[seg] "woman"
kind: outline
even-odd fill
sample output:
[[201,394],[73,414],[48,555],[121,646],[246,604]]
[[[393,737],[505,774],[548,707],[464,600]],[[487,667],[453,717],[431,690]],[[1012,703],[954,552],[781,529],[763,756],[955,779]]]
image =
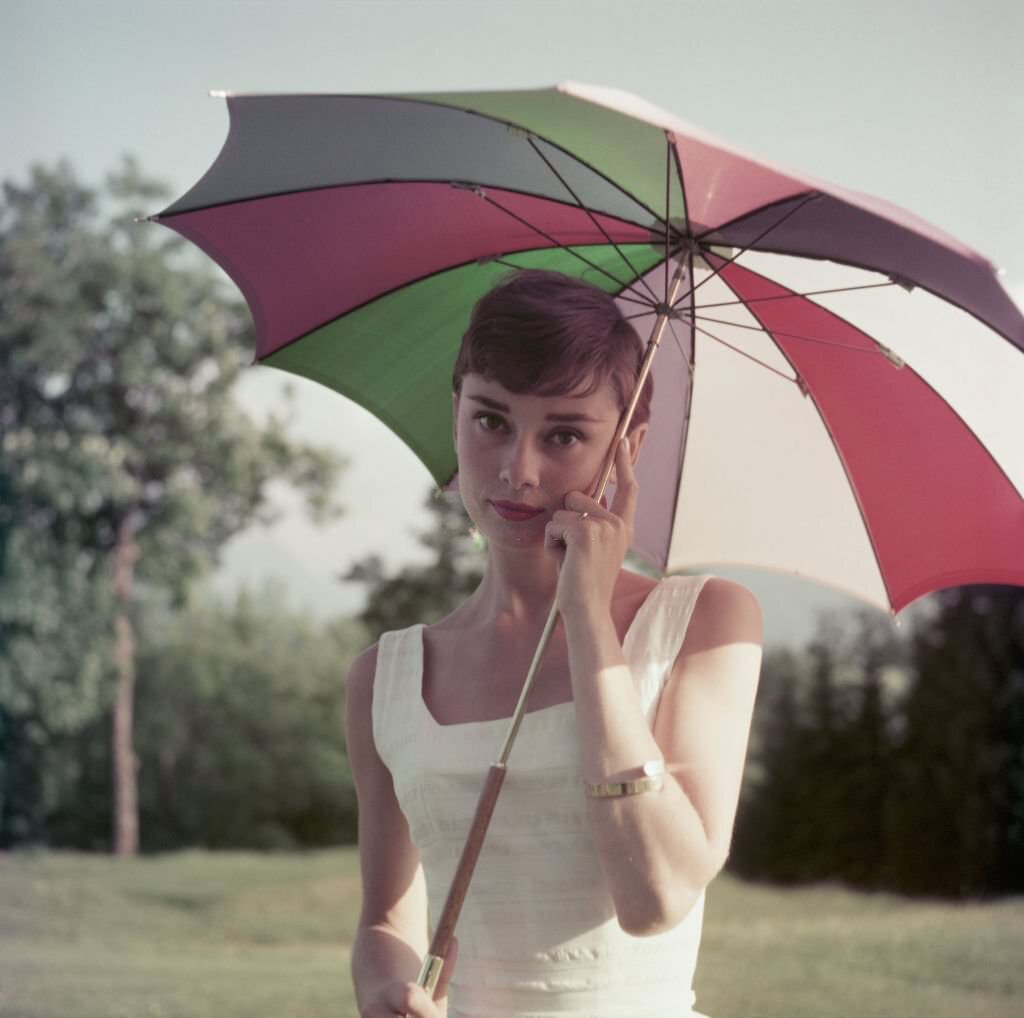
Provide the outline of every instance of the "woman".
[[[454,438],[459,462],[459,490],[469,516],[488,543],[483,581],[467,601],[439,623],[386,634],[353,664],[348,683],[347,740],[360,806],[360,851],[365,898],[353,954],[353,977],[363,1018],[391,1016],[662,1018],[694,1014],[691,984],[700,933],[703,891],[727,858],[760,662],[761,621],[757,603],[746,589],[716,578],[671,577],[658,583],[623,569],[638,495],[633,467],[647,432],[651,389],[641,397],[631,429],[616,451],[611,505],[590,498],[636,377],[643,345],[606,293],[561,275],[531,270],[514,275],[479,301],[454,369]],[[448,889],[486,771],[498,751],[553,598],[561,614],[538,675],[459,925],[458,961],[449,956],[434,1002],[415,983],[431,920],[436,920]]]

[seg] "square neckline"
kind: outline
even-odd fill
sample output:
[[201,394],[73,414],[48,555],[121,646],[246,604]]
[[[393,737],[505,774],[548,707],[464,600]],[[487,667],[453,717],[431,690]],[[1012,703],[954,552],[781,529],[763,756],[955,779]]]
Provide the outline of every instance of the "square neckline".
[[[492,727],[497,724],[510,724],[513,714],[496,718],[443,723],[436,718],[424,699],[423,692],[423,683],[425,671],[425,651],[424,632],[427,624],[416,623],[413,628],[417,630],[417,690],[416,699],[419,707],[433,725],[440,729],[447,729],[488,726]],[[626,629],[623,636],[622,645],[624,652],[635,626],[640,618],[653,602],[655,593],[663,588],[671,577],[663,577],[655,582],[644,598]],[[574,699],[570,699],[534,709],[525,711],[522,720],[524,724],[531,717],[554,713],[574,704]]]

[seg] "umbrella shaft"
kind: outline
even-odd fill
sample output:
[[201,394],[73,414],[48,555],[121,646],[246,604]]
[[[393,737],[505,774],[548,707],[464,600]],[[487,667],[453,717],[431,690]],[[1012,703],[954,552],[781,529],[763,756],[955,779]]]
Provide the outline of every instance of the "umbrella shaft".
[[451,946],[457,921],[469,886],[506,773],[506,767],[502,762],[491,765],[477,804],[475,815],[451,885],[418,979],[418,984],[426,988],[432,996],[436,987],[443,962]]

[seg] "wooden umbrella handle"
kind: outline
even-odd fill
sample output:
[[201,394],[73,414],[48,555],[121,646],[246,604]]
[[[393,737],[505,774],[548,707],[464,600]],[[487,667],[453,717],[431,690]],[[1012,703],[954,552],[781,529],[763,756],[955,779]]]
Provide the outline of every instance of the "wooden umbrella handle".
[[476,811],[450,888],[427,953],[416,982],[433,996],[445,960],[451,947],[455,929],[470,883],[507,770],[505,763],[493,763],[489,769],[476,807]]

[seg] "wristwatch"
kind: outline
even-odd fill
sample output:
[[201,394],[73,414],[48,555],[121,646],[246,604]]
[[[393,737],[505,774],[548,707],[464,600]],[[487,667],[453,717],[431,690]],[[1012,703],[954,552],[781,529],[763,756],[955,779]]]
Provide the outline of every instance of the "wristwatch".
[[585,783],[587,792],[591,797],[602,798],[631,796],[662,789],[664,783],[665,765],[663,759],[656,759],[645,762],[641,767],[642,777],[633,780],[605,783]]

